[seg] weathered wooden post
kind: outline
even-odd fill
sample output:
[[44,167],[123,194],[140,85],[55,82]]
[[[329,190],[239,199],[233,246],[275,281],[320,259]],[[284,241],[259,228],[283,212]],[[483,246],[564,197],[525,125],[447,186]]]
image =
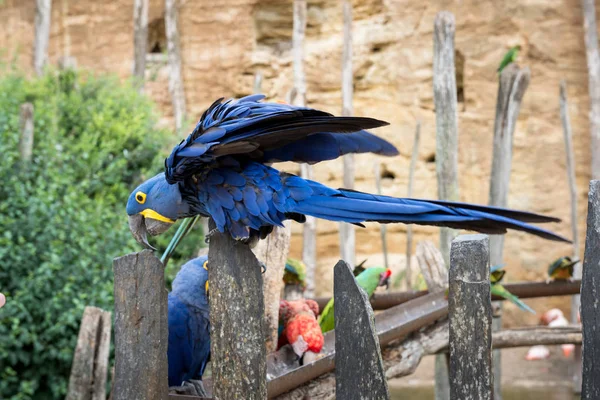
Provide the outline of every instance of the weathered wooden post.
[[[489,205],[499,207],[507,207],[512,159],[512,149],[514,133],[522,99],[530,81],[530,71],[528,67],[520,69],[517,64],[511,63],[500,73],[494,129],[493,155],[490,179]],[[490,235],[490,265],[499,265],[503,263],[503,257],[504,235]],[[501,350],[494,350],[493,354],[494,392],[494,400],[501,400]],[[496,332],[502,328],[502,302],[495,302],[492,329]]]
[[20,108],[20,123],[21,133],[19,143],[19,147],[20,157],[23,163],[26,164],[31,160],[34,141],[34,108],[32,103],[23,103]]
[[[436,113],[436,167],[438,186],[438,197],[442,200],[459,201],[458,173],[458,126],[456,81],[454,56],[455,56],[454,42],[455,28],[455,20],[453,14],[445,10],[437,14],[434,24],[433,90]],[[447,375],[446,359],[444,355],[437,355],[436,360],[436,400],[449,399]],[[456,233],[448,228],[442,228],[440,232],[440,249],[447,266],[449,259],[450,243]]]
[[[389,262],[387,244],[387,224],[379,224],[381,241],[382,243],[382,251],[384,258],[384,264],[385,268],[389,268]],[[382,195],[381,174],[381,165],[379,162],[375,162],[374,167],[375,179],[377,194]]]
[[[267,398],[266,373],[266,356],[262,270],[260,264],[248,246],[236,241],[227,233],[222,234],[217,231],[210,237],[209,256],[210,305],[211,325],[211,365],[213,376],[213,398],[222,400],[231,399],[263,400]],[[212,231],[216,226],[211,219],[208,226]]]
[[358,285],[348,264],[341,259],[334,268],[335,329],[336,379],[336,398],[340,399],[383,400],[390,398],[386,380],[378,337],[375,327],[374,314],[367,295]]
[[142,251],[117,258],[113,261],[114,277],[115,318],[115,367],[114,400],[126,400],[167,399],[168,393],[167,370],[168,316],[167,291],[165,287],[163,263],[149,250]]
[[[575,170],[574,154],[572,142],[572,132],[568,109],[566,81],[562,80],[560,84],[559,94],[560,112],[564,135],[570,198],[571,214],[571,221],[573,248],[572,256],[574,260],[579,260],[579,244],[577,208],[577,192]],[[581,346],[577,345],[574,353],[573,380],[574,390],[577,394],[581,392],[582,366],[582,351]],[[577,325],[580,306],[580,295],[573,295],[571,305],[571,322]],[[581,261],[574,266],[574,279],[581,279],[582,274]]]
[[[413,194],[413,190],[414,174],[418,157],[418,152],[420,140],[421,121],[418,119],[416,127],[409,169],[407,197],[411,198]],[[406,273],[405,277],[407,290],[412,290],[412,273],[411,264],[412,252],[413,232],[413,228],[410,223],[407,227],[407,236],[406,259]]]
[[96,307],[87,306],[84,311],[72,364],[66,400],[106,400],[106,385],[108,370],[108,361],[111,332],[111,313]]
[[186,111],[185,93],[182,76],[180,44],[178,14],[178,0],[165,0],[165,23],[169,69],[169,91],[172,97],[172,101],[173,107],[176,131],[180,133],[184,122]]
[[148,35],[148,0],[134,0],[134,49],[133,72],[132,72],[140,91],[143,91],[145,77]]
[[489,241],[487,236],[479,234],[475,235],[462,235],[453,240],[452,245],[449,274],[449,317],[450,397],[454,399],[470,399],[485,400],[493,398],[493,383],[491,350],[492,342],[492,313],[489,276]]
[[583,336],[583,361],[582,400],[600,399],[600,344],[600,236],[600,180],[591,180],[589,188],[587,226],[586,240],[581,291],[581,316]]
[[33,62],[35,71],[38,76],[42,75],[45,66],[47,62],[48,54],[47,56],[49,39],[51,16],[52,0],[36,0],[35,28],[34,51],[34,58]]

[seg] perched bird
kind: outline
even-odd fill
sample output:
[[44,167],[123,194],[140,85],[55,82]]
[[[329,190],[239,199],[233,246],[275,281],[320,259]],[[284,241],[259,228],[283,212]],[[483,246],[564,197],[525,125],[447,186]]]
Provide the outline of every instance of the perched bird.
[[532,346],[528,351],[525,357],[527,361],[540,360],[547,359],[550,355],[550,353],[549,348],[543,345],[535,345],[537,346]]
[[[565,317],[563,313],[560,309],[554,308],[549,310],[543,314],[540,321],[541,323],[550,327],[564,327],[569,326],[569,321]],[[568,359],[573,352],[575,348],[573,344],[564,344],[560,346],[563,354]]]
[[511,302],[521,309],[521,310],[528,311],[535,314],[535,311],[528,306],[516,296],[511,293],[500,283],[504,277],[506,271],[504,270],[502,265],[491,267],[490,274],[491,294],[502,297]]
[[146,234],[157,235],[163,233],[178,219],[199,215],[212,217],[216,225],[214,232],[227,232],[235,239],[252,245],[289,219],[304,223],[306,215],[333,221],[343,221],[361,226],[366,221],[411,223],[473,230],[491,234],[503,234],[508,229],[520,230],[552,240],[568,241],[554,233],[526,223],[560,221],[555,218],[520,211],[455,202],[395,198],[342,189],[332,189],[316,182],[278,171],[267,164],[288,161],[311,163],[334,159],[344,154],[369,152],[389,156],[398,155],[398,150],[393,145],[363,130],[383,126],[388,124],[372,118],[350,117],[337,117],[319,110],[276,103],[261,102],[263,95],[251,95],[235,101],[216,100],[204,113],[193,132],[176,147],[165,161],[165,171],[144,182],[131,193],[126,206],[131,233],[138,242],[151,249]]
[[367,258],[353,268],[353,274],[355,277],[359,275],[364,271],[366,270],[365,264],[367,260]]
[[[366,269],[356,277],[357,284],[364,290],[369,298],[373,295],[377,287],[388,285],[390,275],[392,270],[381,267],[371,267]],[[323,333],[333,330],[335,328],[334,309],[334,299],[332,298],[324,308],[318,320],[321,329]]]
[[286,285],[298,285],[304,289],[306,285],[305,281],[306,273],[306,267],[302,261],[291,258],[287,258],[284,271],[283,280]]
[[571,257],[566,256],[559,258],[549,265],[548,272],[549,280],[571,280],[573,276],[574,267],[580,260],[572,260]]
[[505,67],[514,62],[515,62],[521,47],[520,45],[516,45],[511,48],[504,56],[497,70],[498,74],[500,74]]
[[301,299],[301,300],[288,301],[284,300],[280,301],[279,320],[280,318],[278,349],[287,344],[291,345],[295,354],[300,358],[301,362],[314,359],[316,355],[321,351],[324,343],[324,338],[316,318],[319,313],[319,308],[317,303],[312,300]]
[[208,278],[208,257],[204,256],[192,260],[183,265],[172,283],[173,290],[168,294],[168,380],[169,386],[180,386],[185,382],[191,382],[197,385],[203,374],[210,357],[210,331],[208,292],[209,287]]

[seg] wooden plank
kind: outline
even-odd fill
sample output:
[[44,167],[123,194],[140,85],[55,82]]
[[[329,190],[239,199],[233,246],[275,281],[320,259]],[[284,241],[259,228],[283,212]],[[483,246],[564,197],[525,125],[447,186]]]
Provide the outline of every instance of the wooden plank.
[[462,235],[453,240],[449,274],[449,336],[450,372],[450,396],[454,399],[473,399],[484,400],[493,398],[493,383],[491,350],[492,340],[492,310],[490,298],[489,269],[489,238],[484,235]]
[[383,366],[381,353],[375,327],[374,314],[367,295],[358,285],[348,264],[341,259],[334,268],[334,297],[336,306],[334,310],[336,339],[335,343],[336,363],[336,398],[352,400],[352,399],[377,400],[390,398]]
[[132,73],[137,85],[139,85],[140,92],[143,90],[145,77],[146,63],[146,58],[148,51],[147,47],[148,37],[148,0],[134,0],[134,10],[133,14],[134,24],[134,46],[133,69]]
[[[522,99],[530,81],[530,73],[529,68],[520,69],[517,64],[512,63],[502,70],[499,81],[494,129],[493,152],[490,180],[489,205],[499,207],[507,207],[512,159],[512,148],[514,133]],[[490,235],[490,265],[498,265],[503,264],[504,235]],[[502,400],[501,385],[501,353],[498,349],[493,354],[494,400]],[[502,329],[502,302],[495,302],[492,326],[493,332]]]
[[31,160],[34,142],[34,108],[32,103],[27,102],[21,105],[20,110],[20,123],[21,133],[19,143],[19,150],[21,159],[25,165]]
[[591,180],[589,188],[587,226],[586,240],[581,291],[581,318],[583,329],[583,365],[582,400],[600,399],[600,361],[600,329],[600,304],[598,300],[600,295],[600,180]]
[[[213,380],[213,397],[219,399],[234,399],[261,400],[267,398],[266,373],[266,354],[262,270],[260,264],[248,246],[232,239],[229,233],[221,233],[217,231],[210,237],[209,256],[210,305],[211,325],[211,365]],[[211,231],[215,229],[215,224],[211,219],[208,224]]]
[[[419,119],[416,126],[415,135],[413,142],[413,145],[409,170],[408,182],[407,197],[410,198],[413,196],[413,192],[414,176],[416,165],[418,158],[418,152],[420,140],[421,121]],[[405,278],[407,290],[411,290],[412,286],[412,271],[411,266],[413,239],[413,227],[410,223],[407,227],[407,237],[406,260],[406,271]]]
[[178,134],[181,132],[186,114],[186,105],[182,74],[181,62],[180,41],[178,15],[178,0],[165,0],[165,23],[169,71],[169,91],[172,97],[175,125],[176,130]]
[[98,308],[89,306],[84,309],[73,360],[66,400],[104,400],[106,396],[106,384],[108,369],[108,353],[110,342],[111,320],[111,313]]
[[133,253],[113,260],[115,311],[115,369],[114,400],[157,399],[166,399],[168,395],[167,366],[168,323],[167,310],[167,291],[165,287],[163,265],[149,249],[138,253]]
[[590,102],[590,114],[589,112],[592,161],[591,169],[592,179],[600,179],[600,54],[598,48],[598,41],[595,2],[594,0],[581,0],[582,6],[585,36],[586,55],[588,70],[588,86]]
[[34,57],[33,61],[35,73],[39,76],[43,75],[44,68],[48,60],[48,49],[50,29],[51,17],[52,0],[36,0],[35,28],[34,49]]
[[[353,75],[352,58],[353,54],[352,47],[352,0],[343,0],[342,4],[343,12],[343,41],[342,64],[342,81],[341,85],[342,97],[342,116],[351,116],[353,113]],[[340,251],[341,259],[353,266],[356,265],[356,250],[355,227],[351,224],[340,222]],[[343,157],[343,187],[349,189],[354,189],[355,174],[354,161],[354,154],[348,154]]]

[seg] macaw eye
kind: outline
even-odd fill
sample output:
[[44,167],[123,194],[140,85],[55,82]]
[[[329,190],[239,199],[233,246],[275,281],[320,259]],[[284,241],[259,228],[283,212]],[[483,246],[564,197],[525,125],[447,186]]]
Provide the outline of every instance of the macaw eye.
[[140,204],[144,204],[146,200],[146,194],[140,191],[138,191],[135,196],[136,201]]
[[[208,271],[208,261],[205,261],[203,265],[203,268]],[[208,281],[207,284],[208,286]]]

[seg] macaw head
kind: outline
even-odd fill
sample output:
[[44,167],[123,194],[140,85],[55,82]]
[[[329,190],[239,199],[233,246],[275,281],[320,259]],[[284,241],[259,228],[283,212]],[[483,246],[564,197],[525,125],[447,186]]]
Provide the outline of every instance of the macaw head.
[[126,207],[126,211],[129,217],[129,224],[132,234],[136,240],[146,248],[154,249],[148,242],[147,237],[147,233],[153,236],[163,233],[175,222],[177,218],[185,215],[189,210],[189,206],[182,198],[178,184],[171,185],[167,183],[164,173],[161,173],[141,184],[131,193]]
[[208,307],[208,295],[209,291],[208,270],[208,256],[203,256],[191,260],[182,266],[180,270],[177,274],[172,284],[173,293],[183,302],[200,308],[204,308]]

